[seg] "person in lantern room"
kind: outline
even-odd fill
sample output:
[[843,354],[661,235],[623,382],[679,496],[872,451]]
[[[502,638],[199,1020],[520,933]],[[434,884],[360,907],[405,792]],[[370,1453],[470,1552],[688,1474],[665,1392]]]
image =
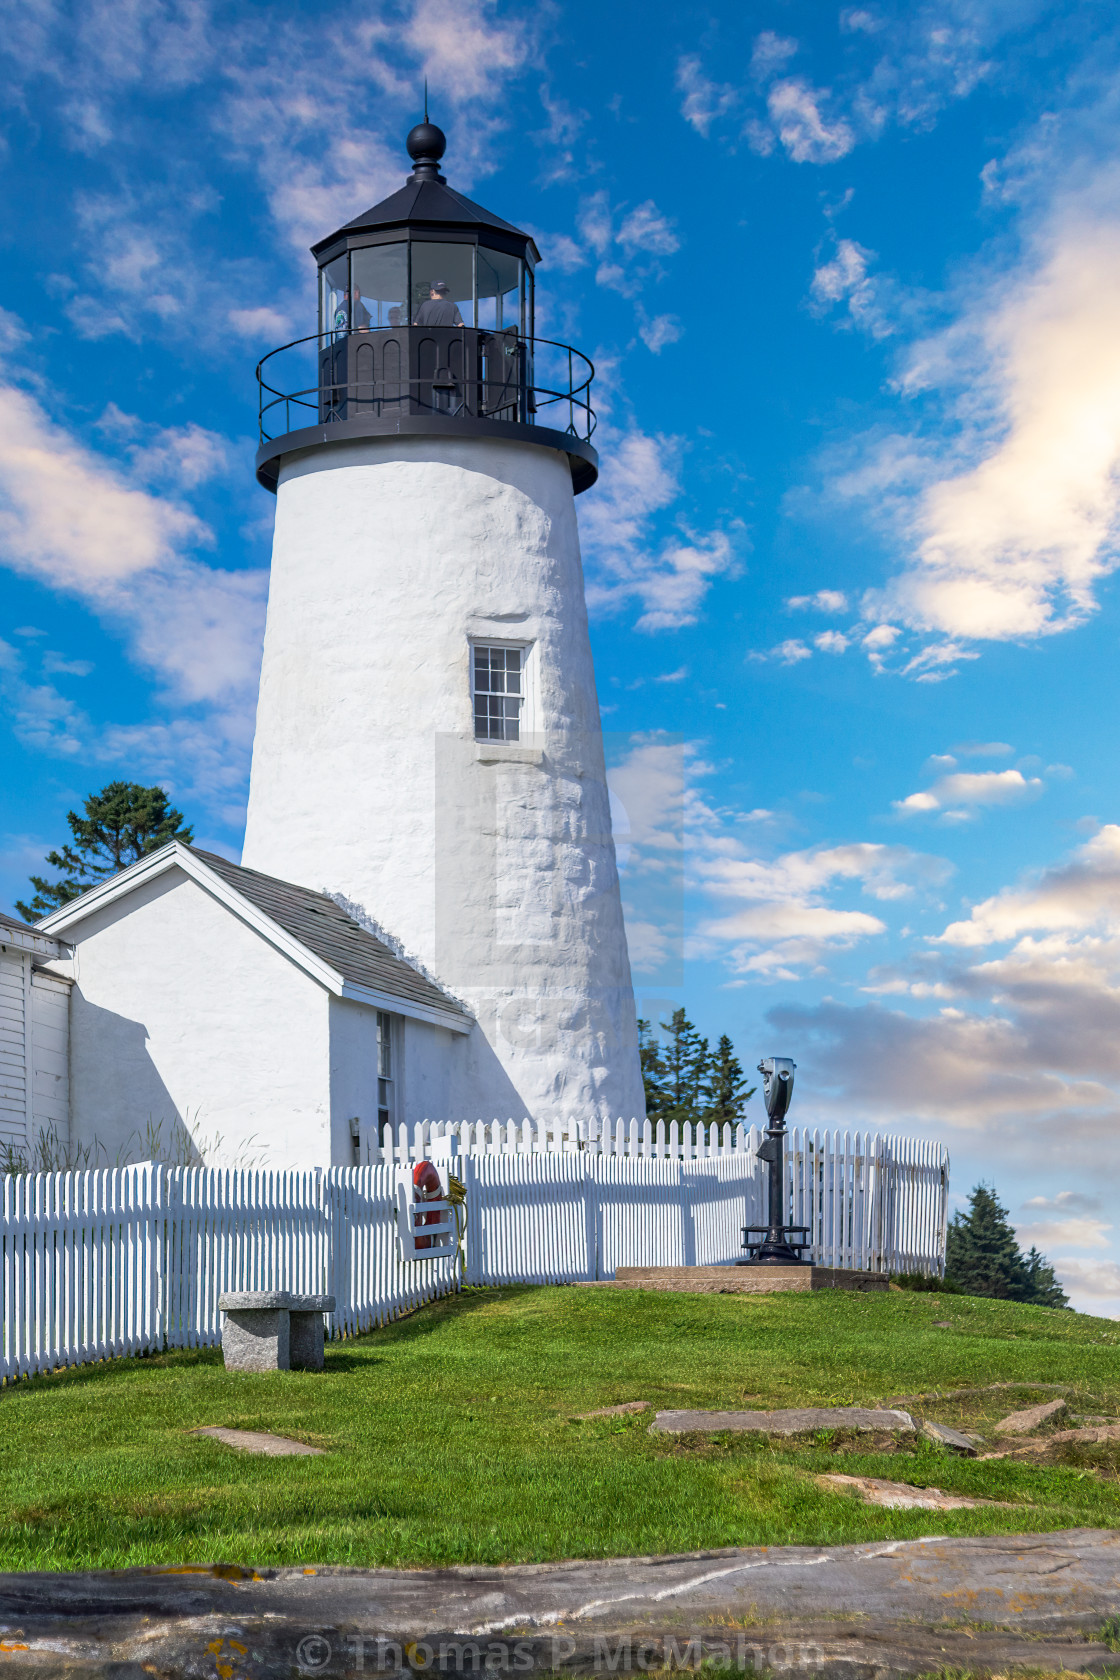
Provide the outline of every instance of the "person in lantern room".
[[371,319],[370,312],[363,303],[359,288],[355,285],[351,291],[343,292],[335,311],[334,324],[336,331],[364,331],[369,329]]
[[450,289],[445,281],[435,280],[430,283],[429,298],[420,305],[413,324],[419,326],[464,326],[458,306],[451,300]]

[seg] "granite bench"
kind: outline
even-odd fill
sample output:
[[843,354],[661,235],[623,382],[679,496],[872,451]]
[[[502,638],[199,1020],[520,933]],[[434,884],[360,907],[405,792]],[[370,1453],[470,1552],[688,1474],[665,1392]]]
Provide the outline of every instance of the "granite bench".
[[260,1372],[287,1370],[323,1371],[324,1365],[324,1314],[335,1310],[335,1298],[331,1295],[301,1295],[286,1291],[244,1291],[220,1294],[219,1309],[225,1315],[222,1328],[222,1345],[225,1367],[229,1370]]

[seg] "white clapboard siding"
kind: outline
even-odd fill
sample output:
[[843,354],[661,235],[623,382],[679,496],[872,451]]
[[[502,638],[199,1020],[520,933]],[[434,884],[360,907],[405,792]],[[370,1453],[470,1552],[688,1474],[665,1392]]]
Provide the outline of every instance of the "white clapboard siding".
[[[0,1379],[9,1380],[55,1367],[161,1348],[214,1346],[220,1339],[219,1295],[225,1290],[278,1289],[335,1295],[332,1335],[358,1334],[459,1286],[459,1258],[455,1253],[404,1261],[397,1236],[397,1165],[384,1161],[365,1167],[275,1171],[140,1165],[106,1170],[0,1176]],[[702,1135],[643,1133],[627,1125],[578,1138],[572,1130],[498,1127],[474,1149],[461,1144],[458,1166],[466,1189],[465,1278],[475,1284],[578,1282],[611,1279],[619,1265],[725,1264],[741,1254],[741,1227],[767,1217],[767,1173],[756,1157],[759,1133],[743,1131],[735,1148],[713,1150]],[[785,1217],[810,1228],[813,1259],[834,1266],[935,1273],[943,1269],[949,1161],[943,1148],[924,1140],[792,1130],[787,1157]],[[439,1127],[409,1138],[409,1146],[441,1152]]]
[[30,1141],[29,1069],[30,1061],[29,1003],[31,958],[27,953],[5,946],[0,951],[0,1153],[9,1148],[25,1155]]

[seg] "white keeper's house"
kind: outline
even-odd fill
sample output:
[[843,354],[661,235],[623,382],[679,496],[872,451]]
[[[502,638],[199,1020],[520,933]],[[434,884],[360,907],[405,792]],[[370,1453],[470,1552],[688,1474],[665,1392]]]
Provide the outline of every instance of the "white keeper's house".
[[[18,1000],[23,1060],[0,1124],[9,1127],[20,1103],[28,1147],[40,1128],[107,1163],[151,1155],[282,1166],[344,1164],[366,1157],[384,1122],[466,1118],[601,1119],[644,1115],[634,1004],[610,816],[574,501],[598,476],[588,362],[578,351],[534,336],[536,249],[533,238],[452,190],[440,172],[444,135],[425,122],[407,137],[414,170],[400,191],[316,244],[320,316],[315,333],[264,358],[258,481],[277,498],[271,579],[242,866],[180,843],[156,852],[29,928],[2,924],[4,997]],[[69,1083],[46,1072],[69,1016]]]

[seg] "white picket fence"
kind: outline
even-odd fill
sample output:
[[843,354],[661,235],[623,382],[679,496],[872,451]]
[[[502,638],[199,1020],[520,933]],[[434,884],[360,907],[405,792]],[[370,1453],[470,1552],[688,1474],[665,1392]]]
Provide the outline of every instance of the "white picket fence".
[[[225,1290],[282,1288],[335,1295],[332,1335],[358,1334],[459,1286],[459,1266],[454,1254],[404,1261],[398,1237],[397,1188],[402,1171],[441,1141],[434,1134],[394,1142],[378,1164],[319,1172],[171,1168],[150,1163],[108,1170],[0,1177],[0,1381],[64,1365],[170,1347],[212,1346],[220,1339],[219,1295]],[[754,1130],[726,1149],[651,1140],[662,1153],[603,1146],[603,1138],[556,1139],[551,1147],[495,1148],[492,1139],[464,1136],[456,1170],[465,1183],[468,1212],[463,1277],[470,1284],[561,1283],[611,1278],[619,1264],[723,1264],[739,1257],[742,1225],[765,1217],[765,1170],[754,1156],[759,1134]],[[814,1258],[822,1263],[879,1270],[941,1271],[949,1184],[947,1155],[939,1146],[865,1134],[806,1133],[790,1132],[787,1166],[788,1216],[811,1227]]]
[[403,1161],[423,1158],[433,1142],[454,1136],[463,1155],[583,1153],[662,1159],[667,1158],[695,1159],[730,1154],[739,1156],[754,1147],[750,1140],[759,1136],[758,1130],[730,1123],[718,1128],[695,1124],[620,1118],[614,1121],[541,1121],[524,1120],[429,1121],[385,1127],[377,1160]]

